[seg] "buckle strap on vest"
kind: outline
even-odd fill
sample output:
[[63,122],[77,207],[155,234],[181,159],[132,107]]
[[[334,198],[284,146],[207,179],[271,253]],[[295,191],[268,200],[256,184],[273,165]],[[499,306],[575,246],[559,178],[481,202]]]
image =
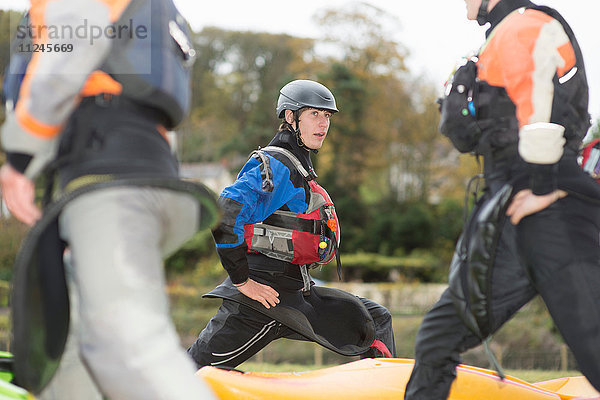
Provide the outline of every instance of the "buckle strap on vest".
[[295,230],[315,234],[319,234],[321,230],[321,220],[313,219],[300,219],[293,215],[286,215],[277,211],[268,217],[262,222],[263,224]]
[[303,282],[303,287],[302,291],[304,296],[309,296],[310,294],[310,285],[311,281],[310,276],[308,272],[308,268],[306,264],[304,264],[299,266]]
[[341,263],[341,259],[337,242],[336,238],[334,233],[333,239],[332,240],[335,252],[335,254],[337,270],[338,277],[340,281],[342,280]]
[[260,150],[253,152],[252,156],[260,158],[261,163],[260,164],[260,169],[262,181],[262,189],[268,192],[272,192],[274,188],[273,179],[273,173],[270,164],[269,158]]

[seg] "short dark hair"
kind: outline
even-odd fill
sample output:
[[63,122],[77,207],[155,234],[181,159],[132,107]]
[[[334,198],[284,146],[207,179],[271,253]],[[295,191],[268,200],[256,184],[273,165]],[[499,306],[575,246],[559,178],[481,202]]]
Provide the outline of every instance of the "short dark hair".
[[280,131],[287,130],[293,131],[293,127],[284,119],[279,126],[278,130]]
[[[278,129],[280,131],[284,130],[288,130],[293,131],[293,128],[291,124],[286,121],[285,117],[285,113],[284,116]],[[297,112],[299,117],[304,111],[305,111],[310,108],[314,108],[312,107],[303,107],[298,110],[292,112]]]

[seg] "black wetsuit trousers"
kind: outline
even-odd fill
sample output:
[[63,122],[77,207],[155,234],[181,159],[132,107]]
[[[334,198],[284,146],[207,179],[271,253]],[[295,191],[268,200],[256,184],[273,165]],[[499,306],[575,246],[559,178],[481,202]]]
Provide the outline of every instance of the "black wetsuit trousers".
[[[516,228],[508,222],[504,225],[497,251],[497,257],[491,279],[491,315],[492,333],[497,330],[537,294],[541,296],[562,336],[574,355],[581,371],[596,388],[600,390],[600,211],[598,206],[569,195],[542,211],[524,218]],[[415,348],[415,367],[406,388],[405,399],[441,400],[447,398],[455,376],[461,353],[480,344],[481,340],[465,326],[456,311],[450,294],[447,289],[440,299],[426,315],[418,331]]]
[[[224,299],[216,315],[212,318],[188,351],[197,364],[198,368],[208,365],[223,367],[235,367],[248,359],[276,339],[283,338],[298,340],[308,340],[286,326],[259,312],[233,301]],[[395,348],[391,315],[386,308],[368,299],[359,297],[373,318],[375,325],[375,338],[383,342],[388,348],[395,357]],[[382,356],[378,350],[372,348],[362,355],[361,358]]]

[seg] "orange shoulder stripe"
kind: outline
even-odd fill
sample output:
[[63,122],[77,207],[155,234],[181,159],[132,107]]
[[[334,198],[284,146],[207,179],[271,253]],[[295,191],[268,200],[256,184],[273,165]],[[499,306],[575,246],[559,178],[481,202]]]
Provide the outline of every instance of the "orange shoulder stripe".
[[90,96],[94,96],[101,93],[107,93],[115,95],[121,94],[122,90],[122,85],[105,72],[98,70],[90,74],[81,91],[80,94],[83,97]]
[[565,60],[565,65],[558,69],[558,74],[560,78],[567,73],[571,69],[575,66],[576,62],[576,58],[574,50],[570,42],[565,44],[558,48],[559,53],[563,60]]
[[[23,128],[35,136],[46,138],[50,138],[58,134],[62,130],[62,125],[51,125],[43,123],[30,114],[25,105],[28,104],[28,100],[31,95],[31,78],[37,71],[39,62],[40,53],[34,53],[28,66],[20,91],[20,100],[16,108],[16,115],[19,122]],[[121,94],[122,90],[122,85],[113,79],[107,74],[101,71],[96,71],[91,73],[84,85],[80,93],[83,96],[91,96],[101,93]],[[30,21],[33,28],[33,42],[37,44],[42,44],[47,42],[48,30],[42,28],[47,25],[44,16],[46,6],[50,0],[31,0],[30,15]],[[116,21],[130,2],[132,0],[97,0],[109,6],[111,21]]]
[[[478,77],[491,85],[505,88],[509,96],[517,107],[517,117],[521,126],[528,123],[536,111],[536,107],[542,106],[539,95],[539,76],[540,66],[536,64],[535,53],[539,44],[540,36],[545,26],[554,20],[549,15],[537,10],[526,10],[522,13],[518,10],[505,18],[503,22],[495,28],[481,52],[479,57],[478,68]],[[565,66],[556,65],[556,73],[561,76],[568,72],[575,63],[575,55],[571,45],[568,41],[556,49],[565,62]]]
[[19,101],[15,110],[16,117],[21,127],[34,136],[46,139],[50,139],[59,134],[62,129],[62,125],[49,125],[38,121],[29,114],[26,109],[23,102]]
[[[17,120],[23,129],[35,136],[43,138],[51,138],[57,135],[63,126],[51,125],[45,124],[35,119],[28,111],[25,106],[28,102],[31,90],[31,76],[37,69],[40,53],[35,52],[33,55],[29,64],[20,89],[20,99],[17,104],[15,112]],[[45,25],[44,14],[48,0],[31,0],[31,6],[29,11],[30,17],[30,21],[33,31],[32,43],[39,44],[47,42],[47,29],[40,29]],[[36,27],[41,27],[37,30]]]

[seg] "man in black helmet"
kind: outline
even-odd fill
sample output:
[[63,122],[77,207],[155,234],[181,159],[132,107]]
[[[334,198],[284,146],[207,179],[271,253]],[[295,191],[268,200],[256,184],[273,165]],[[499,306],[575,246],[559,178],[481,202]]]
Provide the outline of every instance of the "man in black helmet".
[[522,0],[465,0],[468,19],[491,25],[486,33],[487,41],[477,56],[458,69],[447,85],[441,104],[440,131],[450,138],[458,150],[483,156],[486,190],[476,203],[457,246],[450,270],[449,287],[423,320],[416,339],[415,366],[406,388],[405,399],[447,399],[461,353],[487,340],[525,304],[538,294],[542,297],[562,336],[573,352],[581,370],[596,388],[600,389],[600,297],[599,238],[600,228],[600,187],[577,166],[578,149],[589,126],[588,89],[582,55],[572,30],[557,11]]
[[357,297],[343,291],[315,286],[309,275],[310,269],[339,257],[340,230],[334,205],[326,191],[315,182],[317,177],[309,155],[321,147],[328,132],[331,116],[338,111],[333,94],[323,84],[308,80],[295,80],[281,88],[276,113],[283,120],[278,131],[267,147],[253,152],[234,183],[222,192],[219,201],[223,214],[222,222],[213,232],[221,262],[229,276],[222,284],[205,296],[223,298],[223,304],[188,351],[199,367],[208,365],[234,367],[245,361],[275,339],[284,338],[314,341],[342,355],[366,357],[395,356],[391,316],[387,309],[367,299]]

